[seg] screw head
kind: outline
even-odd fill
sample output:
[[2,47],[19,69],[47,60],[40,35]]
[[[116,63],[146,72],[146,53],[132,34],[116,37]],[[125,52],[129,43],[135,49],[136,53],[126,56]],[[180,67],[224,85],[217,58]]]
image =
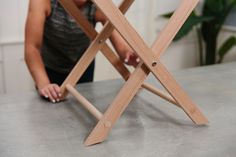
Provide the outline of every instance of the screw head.
[[152,65],[154,68],[157,64],[157,61],[153,61]]

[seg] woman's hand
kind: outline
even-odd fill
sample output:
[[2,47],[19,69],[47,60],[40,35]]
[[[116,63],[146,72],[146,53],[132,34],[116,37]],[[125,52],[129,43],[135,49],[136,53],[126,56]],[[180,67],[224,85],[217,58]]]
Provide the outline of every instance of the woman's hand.
[[124,53],[125,55],[126,56],[121,58],[125,58],[123,60],[125,64],[136,67],[140,62],[140,60],[136,54],[133,52],[131,51],[127,51]]
[[59,102],[62,95],[60,91],[60,87],[56,84],[48,84],[40,88],[38,88],[38,91],[41,96],[46,98],[50,100],[50,101],[54,103]]

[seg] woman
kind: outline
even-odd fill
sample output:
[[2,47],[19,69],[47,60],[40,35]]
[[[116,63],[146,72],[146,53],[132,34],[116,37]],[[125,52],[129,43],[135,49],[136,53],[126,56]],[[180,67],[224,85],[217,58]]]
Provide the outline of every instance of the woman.
[[[35,82],[36,87],[40,95],[48,99],[53,102],[59,101],[61,96],[60,89],[59,87],[63,82],[69,73],[88,47],[90,43],[89,38],[84,34],[75,21],[63,8],[59,3],[58,0],[30,0],[25,32],[25,60],[29,70]],[[117,51],[119,56],[126,64],[136,66],[138,63],[138,58],[115,30],[110,37],[112,43]],[[102,14],[95,7],[92,3],[87,0],[74,0],[75,3],[81,10],[88,20],[95,26],[96,22],[102,22],[103,24],[107,21]],[[94,62],[93,62],[86,71],[79,82],[89,82],[93,80]]]

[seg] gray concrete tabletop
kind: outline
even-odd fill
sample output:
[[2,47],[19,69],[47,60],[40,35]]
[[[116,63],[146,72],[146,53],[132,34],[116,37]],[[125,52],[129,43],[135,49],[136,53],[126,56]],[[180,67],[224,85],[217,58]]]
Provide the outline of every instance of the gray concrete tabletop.
[[[67,100],[60,103],[53,104],[41,99],[35,91],[27,93],[20,93],[16,95],[2,95],[0,98],[0,157],[236,157],[236,63],[230,63],[219,65],[182,70],[173,73],[178,82],[208,118],[210,123],[205,126],[195,126],[182,110],[143,89],[134,98],[109,135],[106,141],[100,144],[89,147],[83,145],[84,140],[96,124],[96,120],[76,101],[74,97],[68,96]],[[81,93],[101,111],[104,112],[115,96],[123,84],[123,80],[112,80],[79,85],[77,88]],[[155,86],[160,88],[160,84],[151,76],[146,80]]]

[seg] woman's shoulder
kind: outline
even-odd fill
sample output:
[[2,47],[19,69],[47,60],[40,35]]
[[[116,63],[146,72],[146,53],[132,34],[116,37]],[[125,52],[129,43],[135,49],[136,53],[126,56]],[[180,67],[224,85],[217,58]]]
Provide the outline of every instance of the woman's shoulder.
[[50,15],[51,9],[51,0],[30,0],[29,3],[29,12],[35,12],[40,13],[38,12],[45,14],[46,14],[46,16]]

